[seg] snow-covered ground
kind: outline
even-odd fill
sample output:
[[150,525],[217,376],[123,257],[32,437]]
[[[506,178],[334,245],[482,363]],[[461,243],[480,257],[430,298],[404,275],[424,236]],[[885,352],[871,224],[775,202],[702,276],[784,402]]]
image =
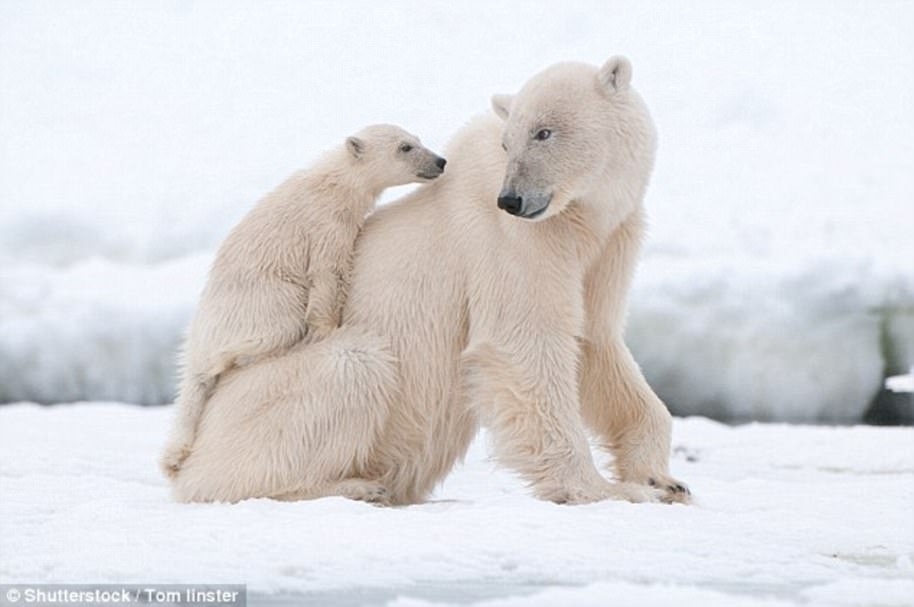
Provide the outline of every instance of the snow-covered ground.
[[914,4],[903,2],[612,2],[581,0],[526,2],[207,2],[59,2],[4,0],[0,13],[0,401],[122,400],[145,403],[167,402],[173,391],[173,355],[218,241],[257,198],[316,154],[367,122],[399,122],[437,149],[471,116],[487,110],[491,93],[515,91],[531,74],[561,59],[601,62],[613,53],[626,53],[634,62],[634,82],[649,103],[660,131],[660,152],[647,202],[653,226],[633,295],[629,339],[651,382],[676,411],[742,418],[857,421],[888,376],[914,365],[914,56]]
[[0,407],[0,582],[165,583],[246,583],[255,602],[284,599],[288,605],[387,605],[399,607],[456,604],[495,606],[714,605],[911,606],[914,599],[914,428],[817,427],[758,424],[731,428],[699,417],[675,420],[673,473],[689,483],[697,499],[693,506],[608,503],[570,507],[535,501],[516,478],[487,460],[484,439],[475,442],[467,458],[427,504],[387,510],[338,498],[292,503],[255,500],[235,504],[183,505],[173,503],[154,465],[171,410],[97,403],[50,407],[23,404]]

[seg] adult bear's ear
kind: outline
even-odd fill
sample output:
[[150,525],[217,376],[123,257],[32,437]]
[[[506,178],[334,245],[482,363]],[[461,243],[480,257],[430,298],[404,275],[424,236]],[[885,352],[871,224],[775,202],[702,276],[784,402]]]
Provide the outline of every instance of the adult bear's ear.
[[355,136],[351,136],[346,139],[346,147],[348,152],[355,158],[360,158],[364,150],[364,144],[362,140]]
[[612,93],[623,90],[629,87],[632,76],[632,67],[630,62],[625,56],[614,56],[607,60],[605,64],[601,67],[598,73],[598,81],[607,92]]
[[505,120],[509,117],[510,108],[513,98],[511,95],[497,94],[492,96],[491,103],[492,103],[492,107],[495,112],[501,119]]

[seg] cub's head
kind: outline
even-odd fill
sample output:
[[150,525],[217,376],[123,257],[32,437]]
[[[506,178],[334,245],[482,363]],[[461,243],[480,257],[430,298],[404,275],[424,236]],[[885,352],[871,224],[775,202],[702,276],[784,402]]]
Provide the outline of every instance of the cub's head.
[[650,117],[639,96],[630,87],[632,68],[626,57],[611,57],[602,67],[573,63],[554,65],[532,78],[515,96],[497,95],[492,98],[493,109],[505,122],[502,142],[507,158],[507,170],[497,205],[509,214],[530,220],[541,220],[559,213],[572,201],[606,200],[605,190],[618,186],[636,189],[645,185],[652,167],[655,136]]
[[394,125],[379,124],[369,126],[346,139],[346,149],[358,167],[365,170],[379,187],[389,187],[411,183],[428,181],[434,179],[442,174],[447,160],[423,146],[417,137]]

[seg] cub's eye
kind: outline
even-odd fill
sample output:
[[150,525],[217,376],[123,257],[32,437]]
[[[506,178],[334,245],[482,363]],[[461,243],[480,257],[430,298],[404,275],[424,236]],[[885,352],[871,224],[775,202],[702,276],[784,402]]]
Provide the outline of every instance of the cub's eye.
[[507,152],[507,148],[506,144],[502,143],[501,146],[503,150]]
[[534,135],[534,139],[539,141],[543,141],[548,139],[552,136],[552,131],[548,129],[541,129]]
[[407,143],[401,143],[399,147],[399,151],[405,153],[412,151],[413,147],[411,144]]

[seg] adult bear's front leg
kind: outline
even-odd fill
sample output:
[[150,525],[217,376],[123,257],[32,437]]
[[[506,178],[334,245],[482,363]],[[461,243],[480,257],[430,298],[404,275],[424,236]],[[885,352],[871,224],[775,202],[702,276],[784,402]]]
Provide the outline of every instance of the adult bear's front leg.
[[531,486],[537,497],[558,503],[586,503],[606,499],[617,499],[635,502],[658,501],[660,493],[648,487],[627,483],[610,483],[596,470],[579,412],[576,376],[576,346],[572,338],[565,343],[545,344],[539,340],[535,352],[528,357],[488,342],[472,346],[462,356],[463,379],[466,396],[477,411],[480,419],[492,432],[497,460],[517,471]]
[[669,475],[671,430],[671,417],[666,407],[649,386],[623,340],[626,301],[644,232],[644,216],[641,210],[631,216],[613,233],[601,254],[587,274],[584,285],[586,317],[584,336],[580,341],[580,392],[583,418],[615,458],[615,467],[620,480],[659,488],[666,493],[666,501],[689,501],[689,492],[685,485]]
[[686,485],[669,475],[669,461],[671,434],[671,417],[665,405],[650,388],[621,338],[616,338],[603,343],[582,342],[581,399],[584,419],[614,456],[616,470],[620,480],[658,488],[665,493],[665,501],[689,502],[690,492]]

